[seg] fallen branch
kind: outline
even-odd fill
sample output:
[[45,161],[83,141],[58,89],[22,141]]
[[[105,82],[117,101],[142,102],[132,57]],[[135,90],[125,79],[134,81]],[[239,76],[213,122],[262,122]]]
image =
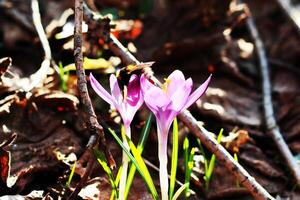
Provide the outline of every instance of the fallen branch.
[[88,115],[88,126],[91,136],[87,145],[87,151],[90,155],[89,162],[88,160],[88,165],[82,178],[68,199],[74,199],[78,194],[86,182],[93,167],[94,163],[94,158],[92,155],[92,148],[96,146],[99,140],[100,144],[99,146],[105,154],[111,168],[115,167],[115,162],[113,158],[108,149],[105,138],[103,128],[99,123],[91,102],[88,91],[86,78],[85,71],[83,67],[82,41],[82,32],[83,10],[83,0],[75,0],[75,17],[74,40],[74,53],[76,70],[77,78],[77,83],[82,103]]
[[271,93],[272,89],[270,80],[270,76],[268,63],[265,49],[256,27],[253,19],[249,10],[245,7],[245,8],[248,13],[248,17],[246,23],[250,33],[254,41],[256,48],[257,56],[258,56],[261,75],[262,80],[263,102],[265,122],[265,125],[269,134],[270,134],[273,140],[287,164],[289,168],[296,180],[299,187],[300,185],[300,168],[295,159],[284,139],[277,124],[274,114],[272,99]]
[[[233,174],[234,174],[240,183],[247,188],[254,197],[259,200],[275,200],[245,169],[238,163],[234,159],[226,149],[222,146],[217,143],[216,139],[212,137],[204,127],[200,125],[194,117],[187,110],[179,115],[180,120],[189,128],[196,137],[200,139],[203,144],[213,153],[214,153],[219,161],[223,163],[228,170]],[[111,33],[110,38],[108,45],[111,51],[116,55],[120,57],[124,65],[135,64],[141,63],[114,37]],[[159,85],[161,84],[153,75],[153,73],[150,67],[144,68],[144,73],[152,80]],[[97,20],[101,19],[99,14],[92,13],[92,11],[87,8],[85,11],[87,17],[92,17]]]

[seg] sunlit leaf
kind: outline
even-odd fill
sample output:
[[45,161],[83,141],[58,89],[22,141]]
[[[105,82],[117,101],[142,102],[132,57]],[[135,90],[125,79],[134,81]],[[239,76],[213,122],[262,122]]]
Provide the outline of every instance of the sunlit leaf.
[[[208,168],[205,174],[206,188],[208,190],[211,177],[214,169],[215,163],[216,158],[214,154],[211,157]],[[219,133],[217,138],[217,142],[220,143],[221,141],[221,140],[223,133],[223,129],[221,129]]]
[[[127,155],[132,162],[134,164],[141,175],[141,176],[145,182],[154,199],[158,199],[158,194],[154,185],[153,181],[147,168],[142,158],[138,152],[132,141],[127,137],[126,138],[130,147],[131,151],[132,151],[133,155],[128,151],[124,145],[121,140],[116,134],[113,130],[109,129],[110,132],[114,138],[121,147],[122,149]],[[133,156],[134,154],[134,158]]]
[[[142,154],[143,150],[150,132],[151,124],[153,119],[153,115],[151,114],[150,114],[146,122],[146,123],[143,128],[140,139],[137,146],[137,149],[140,154]],[[136,169],[135,165],[131,164],[129,171],[129,173],[127,179],[125,190],[125,194],[124,195],[125,199],[127,199],[129,193],[134,177],[136,170]]]
[[[238,157],[237,153],[234,153],[234,159],[238,164],[239,160],[238,162]],[[238,180],[236,180],[236,186],[239,187],[240,187],[240,184]]]
[[194,158],[195,148],[192,148],[188,157],[188,159],[187,166],[185,166],[186,168],[185,180],[185,184],[187,184],[187,186],[185,190],[185,196],[187,199],[190,195],[190,190],[189,188],[190,184],[190,180],[192,171],[194,164]]
[[[116,187],[118,187],[120,180],[120,179],[122,172],[123,166],[122,164],[119,168],[117,175],[115,179],[115,183]],[[110,200],[113,200],[115,198],[115,194],[117,193],[113,192],[112,191],[110,198]]]
[[170,179],[170,184],[169,199],[172,199],[174,192],[175,185],[176,179],[177,166],[178,158],[178,127],[177,118],[175,118],[173,124],[173,137],[172,154],[171,172]]
[[70,187],[71,182],[73,178],[76,166],[76,162],[75,162],[72,167],[72,169],[67,182],[66,185],[68,187]]
[[177,200],[182,192],[188,187],[188,184],[186,183],[184,184],[177,190],[172,199],[173,200]]
[[107,161],[103,153],[97,149],[94,149],[94,153],[97,159],[97,160],[102,167],[104,171],[105,171],[108,176],[108,178],[112,187],[112,191],[115,195],[117,198],[118,200],[118,195],[117,188],[114,177],[110,168],[107,164]]
[[[100,69],[105,70],[109,70],[110,74],[111,73],[115,71],[113,66],[111,62],[104,59],[103,58],[93,59],[85,57],[84,56],[84,60],[83,65],[84,69],[89,70],[95,70]],[[76,70],[75,65],[76,64],[72,63],[64,67],[64,70],[67,71],[72,71]]]

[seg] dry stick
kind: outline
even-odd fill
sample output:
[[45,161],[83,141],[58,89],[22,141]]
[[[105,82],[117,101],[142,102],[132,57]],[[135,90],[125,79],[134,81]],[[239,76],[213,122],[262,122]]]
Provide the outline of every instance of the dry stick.
[[[255,198],[259,200],[275,200],[246,170],[238,163],[237,163],[226,149],[222,145],[218,144],[215,138],[213,138],[203,126],[200,126],[196,119],[191,115],[189,111],[185,110],[178,116],[181,120],[192,132],[195,136],[201,140],[201,141],[211,152],[215,154],[218,160],[223,163],[228,170],[233,174],[234,174],[241,184],[246,187]],[[110,49],[113,53],[121,58],[122,62],[126,65],[132,64],[136,64],[141,63],[115,38],[111,33],[110,38],[108,45]],[[144,74],[150,78],[159,85],[162,84],[153,76],[153,72],[149,66],[148,68],[144,69]],[[92,16],[91,13],[87,13],[88,18]],[[85,9],[86,12],[91,12],[89,9]]]
[[85,71],[83,67],[82,41],[82,32],[83,10],[83,0],[75,0],[75,18],[74,41],[74,53],[78,87],[82,103],[88,115],[88,121],[89,129],[92,135],[87,145],[87,149],[91,156],[88,163],[87,167],[83,176],[73,192],[69,198],[70,199],[74,199],[80,191],[86,182],[92,170],[94,162],[94,158],[92,156],[92,149],[98,142],[98,138],[100,141],[100,147],[104,152],[109,163],[111,167],[115,167],[115,163],[108,149],[104,135],[103,127],[99,124],[89,96]]
[[[298,186],[300,186],[300,168],[292,154],[288,146],[284,140],[275,119],[274,114],[271,92],[272,90],[271,86],[269,68],[266,54],[264,46],[262,41],[260,37],[251,14],[250,13],[246,22],[251,35],[254,41],[256,48],[257,55],[259,60],[262,82],[263,100],[264,114],[266,126],[268,132],[271,136],[280,152],[286,161],[288,166],[291,171],[297,182]],[[249,14],[249,9],[248,12]]]
[[290,0],[277,0],[277,2],[285,13],[291,20],[296,27],[298,32],[299,34],[300,32],[300,13],[299,9],[292,6]]
[[45,57],[41,65],[40,69],[33,74],[29,77],[30,83],[27,85],[20,85],[20,87],[26,91],[30,91],[31,90],[41,83],[46,77],[50,66],[51,59],[52,59],[50,46],[43,28],[41,21],[41,17],[40,15],[38,1],[36,0],[32,0],[31,2],[32,14],[33,22],[37,32],[43,48],[45,55]]

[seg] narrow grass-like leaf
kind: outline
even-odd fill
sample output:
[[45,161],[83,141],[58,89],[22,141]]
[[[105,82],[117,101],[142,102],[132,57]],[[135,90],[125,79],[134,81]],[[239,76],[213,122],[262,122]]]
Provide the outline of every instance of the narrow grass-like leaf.
[[170,178],[170,182],[169,199],[171,200],[173,196],[174,192],[175,185],[176,179],[177,166],[178,158],[178,127],[177,118],[175,118],[173,122],[173,131],[172,152],[171,172]]
[[188,169],[187,166],[188,166],[189,150],[189,141],[187,137],[185,137],[183,144],[184,157],[184,161],[185,173],[186,174]]
[[63,66],[61,61],[60,63],[59,61],[59,71],[60,83],[61,81],[60,85],[60,89],[64,92],[66,92],[68,88],[67,87],[67,81],[69,77],[69,71],[65,71]]
[[74,175],[75,170],[76,166],[76,162],[75,162],[72,167],[72,169],[67,182],[66,185],[68,187],[70,187],[71,182]]
[[[146,122],[146,123],[143,128],[140,139],[139,140],[137,147],[138,152],[141,154],[142,154],[143,150],[149,135],[152,121],[153,120],[153,116],[154,115],[150,114]],[[124,199],[127,199],[132,183],[135,175],[136,169],[135,165],[131,164],[130,166],[129,173],[127,179],[125,190]]]
[[172,199],[173,200],[177,200],[182,192],[188,187],[188,184],[186,183],[184,184],[177,190]]
[[187,199],[190,195],[190,189],[189,191],[190,181],[191,175],[194,164],[194,158],[195,148],[192,148],[190,152],[190,154],[188,158],[187,166],[185,167],[187,167],[185,177],[185,184],[187,184],[187,186],[185,190],[185,196]]
[[118,200],[118,195],[117,188],[114,177],[110,168],[107,164],[107,162],[103,153],[97,149],[94,149],[94,155],[96,156],[97,160],[102,167],[104,171],[105,171],[108,176],[108,178],[112,187],[112,193],[116,193],[114,194],[117,198]]
[[[123,165],[122,164],[119,168],[117,175],[115,179],[115,183],[116,187],[118,187],[121,175],[122,169],[123,169]],[[114,200],[115,196],[115,194],[116,193],[112,192],[110,198],[110,200]]]
[[[214,168],[215,164],[216,156],[213,154],[211,157],[207,171],[205,174],[206,188],[207,191],[209,189],[209,185],[210,181]],[[223,133],[223,128],[222,128],[219,133],[217,138],[217,142],[220,143],[221,141],[221,140]]]
[[203,147],[201,143],[200,139],[197,139],[198,145],[199,145],[199,149],[202,155],[203,155],[204,161],[204,169],[205,175],[208,169],[208,163],[206,155]]
[[[127,137],[125,136],[126,137],[133,155],[128,151],[124,145],[121,140],[116,134],[113,130],[109,129],[110,132],[114,138],[121,147],[122,149],[127,155],[132,162],[134,164],[141,175],[147,186],[152,195],[152,197],[156,200],[158,200],[158,194],[154,185],[153,181],[147,168],[142,158],[138,152],[132,141]],[[134,154],[134,158],[133,156]]]
[[[238,157],[237,153],[234,153],[234,159],[238,164],[239,160],[238,162]],[[240,185],[239,182],[240,181],[236,180],[236,185],[239,189]]]
[[116,186],[118,186],[120,181],[121,174],[123,167],[123,165],[121,165],[118,171],[117,175],[115,179]]
[[129,144],[129,146],[133,155],[137,162],[143,172],[144,176],[144,178],[153,196],[158,198],[158,195],[154,184],[150,174],[147,168],[145,163],[144,163],[143,159],[137,149],[132,141],[126,136],[126,138]]

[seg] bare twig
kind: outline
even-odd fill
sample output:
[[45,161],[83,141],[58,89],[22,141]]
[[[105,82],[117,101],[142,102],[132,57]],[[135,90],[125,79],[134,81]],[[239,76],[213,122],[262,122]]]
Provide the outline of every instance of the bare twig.
[[293,23],[297,29],[298,33],[300,33],[300,12],[298,8],[293,7],[290,0],[277,0],[277,2],[280,6],[284,12],[290,19]]
[[256,46],[256,50],[259,61],[262,83],[263,99],[264,115],[266,124],[265,125],[267,129],[275,143],[281,154],[285,159],[290,170],[294,176],[299,187],[300,185],[300,168],[283,138],[274,116],[274,113],[271,93],[272,89],[270,80],[270,76],[268,63],[266,53],[264,46],[254,22],[254,21],[248,9],[247,11],[249,15],[246,22],[247,26]]
[[[115,166],[114,160],[108,149],[104,135],[103,127],[99,124],[89,96],[85,71],[83,67],[82,41],[82,32],[83,10],[83,0],[75,0],[75,18],[74,41],[74,53],[78,87],[82,103],[88,115],[88,121],[89,129],[92,135],[87,145],[87,152],[88,150],[92,156],[92,149],[98,142],[100,139],[100,147],[104,152],[109,163],[111,167]],[[80,191],[86,182],[93,166],[94,160],[90,158],[88,163],[88,167],[86,169],[82,179],[77,185],[75,189],[69,198],[70,199],[74,199]]]
[[[217,143],[216,139],[212,137],[204,127],[200,125],[194,117],[186,110],[179,115],[179,117],[183,122],[192,132],[195,136],[199,138],[204,145],[213,153],[214,153],[219,161],[223,163],[230,172],[235,175],[239,182],[248,189],[255,198],[259,200],[275,200],[245,169],[238,163],[234,159],[226,150],[225,148]],[[110,35],[111,39],[109,43],[110,50],[115,54],[120,57],[122,61],[125,65],[141,63],[112,35]],[[153,73],[150,67],[149,67],[144,70],[144,73],[160,86],[161,84],[153,75]],[[90,10],[84,10],[87,12],[87,16],[90,17],[90,16],[94,17]],[[99,19],[99,15],[95,13],[97,19]]]
[[38,1],[36,0],[32,0],[31,2],[32,14],[33,22],[37,32],[43,48],[44,49],[45,57],[41,65],[40,69],[30,76],[30,83],[27,85],[23,85],[23,89],[26,91],[29,91],[38,85],[46,78],[48,71],[50,67],[52,57],[51,54],[51,50],[45,33],[41,22],[41,17],[40,15]]

